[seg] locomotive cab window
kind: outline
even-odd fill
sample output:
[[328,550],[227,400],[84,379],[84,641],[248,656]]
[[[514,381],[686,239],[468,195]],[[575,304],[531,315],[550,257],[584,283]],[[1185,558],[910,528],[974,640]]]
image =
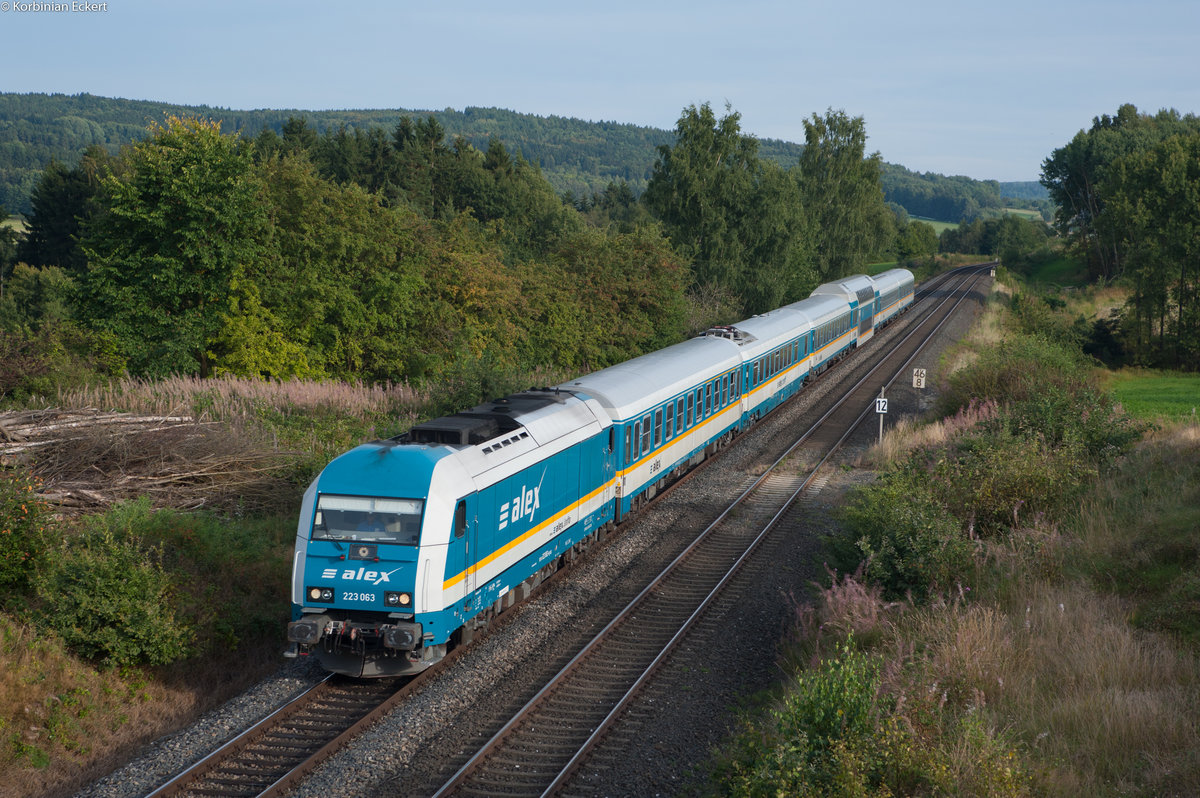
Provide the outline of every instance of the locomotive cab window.
[[461,538],[467,532],[467,522],[466,505],[465,501],[459,501],[456,508],[454,522],[454,537]]
[[424,504],[423,500],[362,497],[321,494],[315,511],[312,535],[312,540],[359,541],[413,545],[418,544]]

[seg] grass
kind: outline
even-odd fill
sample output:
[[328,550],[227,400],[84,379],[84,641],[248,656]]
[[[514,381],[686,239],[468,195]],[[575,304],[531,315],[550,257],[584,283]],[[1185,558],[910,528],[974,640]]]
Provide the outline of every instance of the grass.
[[[950,766],[959,795],[1117,796],[1200,795],[1200,614],[1200,541],[1200,425],[1177,424],[1154,431],[1114,470],[1096,480],[1070,515],[1057,523],[1035,518],[1008,537],[982,541],[975,572],[963,574],[961,585],[930,604],[884,604],[878,591],[845,577],[820,593],[819,608],[800,619],[799,641],[828,651],[832,646],[823,636],[848,634],[884,659],[884,705],[896,707],[906,727],[916,730],[915,745]],[[949,419],[928,432],[895,429],[890,447],[925,446],[971,424],[972,418]],[[1002,763],[1001,771],[981,773],[974,759]],[[1018,774],[1014,781],[993,780],[997,772]],[[793,662],[809,662],[809,655],[793,655]]]
[[1088,285],[1089,279],[1085,265],[1078,259],[1061,256],[1056,256],[1033,264],[1025,276],[1030,282],[1045,285],[1080,287]]
[[[819,591],[816,607],[797,607],[796,630],[784,663],[800,679],[824,666],[847,639],[882,663],[874,730],[851,740],[850,772],[873,780],[853,794],[891,794],[1019,796],[1147,796],[1200,794],[1200,589],[1200,427],[1187,412],[1170,415],[1170,405],[1147,412],[1161,424],[1108,470],[1098,469],[1079,495],[1054,516],[1028,513],[1006,533],[971,539],[976,555],[957,583],[924,601],[885,602],[881,586],[862,581],[867,566]],[[759,773],[805,742],[783,738],[770,725],[787,709],[786,695],[757,722],[752,722],[715,766],[720,794],[775,794],[771,791],[746,791],[726,774]],[[939,447],[990,419],[997,408],[973,405],[968,412],[927,425],[899,424],[863,459],[878,466],[901,460],[911,449]],[[1200,401],[1200,383],[1191,376],[1122,371],[1108,380],[1160,398],[1178,383],[1193,401]],[[1004,302],[992,302],[959,354],[943,363],[943,370],[1004,333]],[[897,762],[910,770],[897,777]],[[841,795],[836,789],[811,794]]]
[[959,226],[959,222],[950,222],[932,219],[931,218],[916,216],[909,216],[912,221],[920,221],[933,227],[936,233],[940,236],[942,232],[948,229],[955,229]]
[[1194,420],[1200,412],[1200,374],[1188,374],[1173,372],[1160,372],[1142,369],[1127,368],[1116,372],[1106,373],[1104,381],[1106,386],[1121,403],[1126,412],[1137,417],[1153,421],[1173,421]]

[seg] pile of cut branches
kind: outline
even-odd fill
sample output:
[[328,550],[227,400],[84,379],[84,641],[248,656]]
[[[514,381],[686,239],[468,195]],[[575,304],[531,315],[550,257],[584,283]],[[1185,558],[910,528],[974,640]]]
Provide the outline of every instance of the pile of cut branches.
[[0,465],[25,464],[42,482],[42,497],[67,511],[98,509],[116,502],[146,496],[156,506],[184,509],[212,508],[223,511],[281,509],[295,501],[298,490],[292,477],[298,465],[298,453],[285,451],[227,423],[199,422],[188,416],[158,416],[83,410],[44,410],[0,413]]

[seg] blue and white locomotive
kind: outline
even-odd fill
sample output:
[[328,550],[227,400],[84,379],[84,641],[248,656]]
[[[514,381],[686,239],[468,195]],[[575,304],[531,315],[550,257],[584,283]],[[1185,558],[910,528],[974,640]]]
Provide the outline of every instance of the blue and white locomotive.
[[306,491],[298,524],[292,586],[293,619],[288,627],[289,655],[315,655],[326,669],[355,676],[386,676],[418,672],[441,659],[452,645],[460,644],[668,484],[799,390],[807,380],[865,341],[913,302],[914,279],[905,269],[893,269],[874,278],[858,275],[819,287],[810,298],[553,387],[526,391],[425,423],[396,438],[364,444],[333,460]]

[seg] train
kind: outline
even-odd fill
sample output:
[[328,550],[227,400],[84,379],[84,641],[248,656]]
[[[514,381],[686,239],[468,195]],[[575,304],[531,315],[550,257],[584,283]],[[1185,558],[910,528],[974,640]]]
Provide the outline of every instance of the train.
[[869,339],[913,303],[914,277],[903,268],[873,276],[855,275],[819,286],[808,298],[552,387],[527,390],[417,425],[402,435],[361,445],[329,462],[304,493],[296,531],[286,656],[315,656],[324,669],[355,677],[412,675],[433,665],[603,537],[671,483],[802,389],[807,382]]

